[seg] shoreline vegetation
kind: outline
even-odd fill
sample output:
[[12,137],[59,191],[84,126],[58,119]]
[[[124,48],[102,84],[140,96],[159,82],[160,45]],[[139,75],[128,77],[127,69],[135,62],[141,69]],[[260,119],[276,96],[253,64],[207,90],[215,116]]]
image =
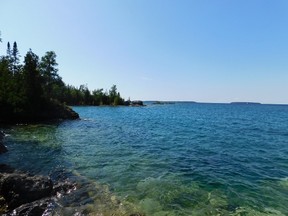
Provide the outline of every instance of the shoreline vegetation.
[[12,47],[8,41],[7,46],[6,55],[0,56],[0,123],[5,124],[26,123],[37,122],[61,119],[78,119],[79,115],[68,106],[99,106],[103,105],[116,106],[120,105],[133,106],[143,106],[143,101],[125,101],[117,90],[116,84],[109,89],[105,91],[101,88],[90,91],[86,85],[80,85],[79,88],[68,84],[65,84],[58,72],[56,57],[55,51],[49,51],[41,58],[30,50],[25,54],[23,64],[20,63],[20,55],[16,42],[14,42]]
[[[116,84],[108,91],[103,92],[103,88],[90,91],[87,86],[81,84],[79,88],[64,83],[58,73],[55,51],[47,51],[44,56],[40,58],[30,49],[25,55],[23,64],[20,63],[20,56],[16,42],[13,43],[13,48],[8,41],[6,55],[0,56],[0,126],[8,125],[36,123],[57,120],[75,120],[80,118],[78,114],[69,106],[77,106],[81,105],[96,106],[106,105],[113,106],[123,105],[130,106],[143,106],[143,101],[125,101],[117,90]],[[51,203],[55,202],[55,197],[62,196],[78,189],[74,183],[53,181],[47,176],[41,176],[24,173],[6,164],[0,164],[0,214],[15,215],[41,215],[48,211],[51,211]],[[10,150],[4,145],[5,133],[0,130],[0,155],[5,153]],[[132,215],[143,215],[137,213]]]

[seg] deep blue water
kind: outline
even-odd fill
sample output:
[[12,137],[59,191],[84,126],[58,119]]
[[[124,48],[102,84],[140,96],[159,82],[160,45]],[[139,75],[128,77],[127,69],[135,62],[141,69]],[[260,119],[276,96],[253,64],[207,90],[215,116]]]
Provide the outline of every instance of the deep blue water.
[[44,174],[58,179],[64,172],[66,177],[74,181],[80,181],[81,189],[60,202],[60,206],[57,210],[59,214],[68,215],[80,208],[95,214],[101,212],[105,215],[111,215],[112,210],[117,215],[128,215],[128,212],[143,212],[149,215],[288,215],[288,106],[269,105],[208,104],[188,103],[177,103],[162,105],[150,105],[143,107],[73,107],[80,115],[82,120],[36,125],[21,125],[4,129],[10,135],[6,137],[6,144],[9,149],[9,153],[0,157],[0,162],[37,174]]

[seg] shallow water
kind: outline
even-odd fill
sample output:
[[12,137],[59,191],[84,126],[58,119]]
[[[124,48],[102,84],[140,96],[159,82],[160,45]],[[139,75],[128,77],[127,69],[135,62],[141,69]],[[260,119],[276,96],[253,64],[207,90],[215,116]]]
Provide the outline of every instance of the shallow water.
[[163,105],[149,105],[145,107],[73,107],[80,114],[81,120],[38,125],[21,125],[4,129],[9,135],[5,140],[10,152],[0,157],[0,162],[37,174],[49,175],[56,180],[64,177],[74,181],[79,181],[80,189],[72,195],[60,201],[55,214],[68,215],[79,210],[93,214],[101,212],[105,215],[111,215],[111,211],[117,215],[126,215],[133,212],[142,212],[150,215],[288,215],[288,106],[265,105],[209,104],[178,103]]

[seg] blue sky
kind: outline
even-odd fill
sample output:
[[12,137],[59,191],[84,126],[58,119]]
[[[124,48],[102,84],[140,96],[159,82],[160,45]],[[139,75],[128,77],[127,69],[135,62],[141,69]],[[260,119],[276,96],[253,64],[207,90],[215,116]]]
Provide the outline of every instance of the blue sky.
[[59,65],[59,73],[65,82],[74,85],[87,84],[90,89],[101,88],[108,89],[115,83],[124,98],[148,100],[186,100],[204,102],[254,101],[265,103],[288,103],[288,0],[142,0],[66,0],[56,1],[28,0],[22,1],[18,0],[0,0],[0,29],[3,42],[0,46],[0,53],[5,54],[7,42],[17,41],[19,50],[23,57],[30,47],[37,55],[42,56],[47,51],[52,50],[56,52]]

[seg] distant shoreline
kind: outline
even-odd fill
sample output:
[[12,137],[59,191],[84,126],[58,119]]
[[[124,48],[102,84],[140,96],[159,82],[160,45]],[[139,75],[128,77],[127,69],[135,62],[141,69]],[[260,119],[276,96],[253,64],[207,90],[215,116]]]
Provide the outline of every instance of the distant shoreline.
[[229,104],[233,104],[244,105],[261,105],[261,103],[257,102],[232,102]]
[[186,100],[188,101],[181,100],[177,101],[171,100],[172,101],[166,100],[162,100],[164,101],[158,100],[143,100],[143,102],[148,103],[156,103],[156,105],[159,101],[162,104],[170,104],[183,103],[206,104],[216,104],[239,105],[275,105],[288,106],[288,103],[269,103],[251,102],[242,101],[224,102],[204,102],[192,101]]
[[[282,103],[269,103],[251,102],[205,102],[187,101],[170,101],[162,100],[164,101],[158,100],[143,100],[143,104],[144,106],[149,105],[147,106],[154,105],[164,105],[183,104],[213,104],[217,105],[217,104],[236,105],[263,105],[282,106],[288,106],[288,104]],[[96,105],[98,106],[92,105],[70,105],[68,106],[75,107],[84,107],[88,106],[103,107],[129,107],[129,104],[128,106],[126,105]],[[133,107],[132,105],[131,107]]]

